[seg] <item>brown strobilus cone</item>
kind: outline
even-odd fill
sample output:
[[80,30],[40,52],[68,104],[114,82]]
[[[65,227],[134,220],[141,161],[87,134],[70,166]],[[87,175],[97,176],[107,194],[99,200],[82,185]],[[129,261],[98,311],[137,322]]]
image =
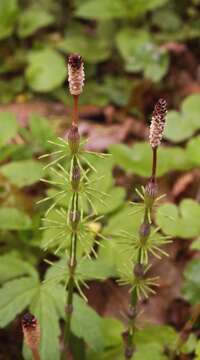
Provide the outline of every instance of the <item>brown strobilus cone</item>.
[[24,338],[24,340],[29,349],[31,350],[33,357],[34,360],[40,360],[39,348],[40,342],[40,326],[38,321],[35,316],[29,313],[27,313],[23,316],[22,321],[22,327]]

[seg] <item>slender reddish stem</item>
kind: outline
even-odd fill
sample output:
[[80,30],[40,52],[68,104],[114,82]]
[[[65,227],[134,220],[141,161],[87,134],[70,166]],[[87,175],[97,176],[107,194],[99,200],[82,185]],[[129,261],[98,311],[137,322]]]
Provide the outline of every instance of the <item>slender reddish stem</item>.
[[152,174],[151,179],[154,183],[156,179],[157,160],[157,147],[153,148],[152,149],[153,154],[152,169]]
[[73,116],[72,125],[74,126],[78,126],[78,101],[79,97],[78,95],[74,95],[73,97],[74,99],[73,112]]

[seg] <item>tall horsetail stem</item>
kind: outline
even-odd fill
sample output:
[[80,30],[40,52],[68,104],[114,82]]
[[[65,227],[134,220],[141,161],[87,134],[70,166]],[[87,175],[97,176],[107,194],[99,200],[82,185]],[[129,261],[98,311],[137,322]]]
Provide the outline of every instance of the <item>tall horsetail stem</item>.
[[[150,124],[149,140],[152,150],[152,171],[151,176],[147,184],[146,184],[142,198],[144,202],[144,209],[143,220],[139,228],[138,239],[139,243],[139,247],[137,255],[137,259],[133,266],[133,271],[135,282],[139,282],[140,280],[145,279],[146,268],[148,269],[149,264],[144,264],[142,252],[146,245],[151,233],[152,223],[152,214],[158,191],[157,180],[156,182],[157,160],[157,150],[162,140],[166,120],[167,110],[167,104],[166,100],[161,98],[156,104],[153,111],[151,125]],[[128,313],[128,326],[127,330],[123,333],[124,347],[124,353],[125,359],[131,359],[135,349],[134,346],[134,336],[136,328],[136,319],[138,311],[139,300],[140,300],[138,295],[137,286],[134,286],[131,291],[130,302]]]
[[[69,348],[71,329],[71,318],[73,311],[73,297],[75,285],[74,277],[77,263],[77,243],[78,239],[77,228],[80,220],[79,201],[79,196],[78,189],[81,176],[81,170],[78,164],[76,155],[78,154],[80,142],[80,137],[78,129],[78,102],[79,96],[83,90],[84,80],[84,68],[83,61],[80,55],[76,54],[69,55],[68,64],[68,75],[69,89],[74,101],[73,108],[72,123],[68,133],[68,142],[71,153],[71,164],[70,179],[72,191],[72,199],[69,211],[69,220],[72,230],[71,235],[69,255],[68,265],[69,273],[69,279],[67,289],[66,319],[64,331],[64,345]],[[63,354],[63,359],[66,359],[66,354]]]

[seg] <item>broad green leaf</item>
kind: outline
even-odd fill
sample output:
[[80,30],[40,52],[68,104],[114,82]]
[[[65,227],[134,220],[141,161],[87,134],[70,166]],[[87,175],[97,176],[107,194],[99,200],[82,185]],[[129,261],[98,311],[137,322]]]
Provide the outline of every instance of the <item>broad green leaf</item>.
[[118,33],[117,38],[117,44],[119,51],[124,59],[126,63],[126,67],[127,71],[132,72],[144,71],[145,76],[155,81],[159,81],[165,74],[168,68],[168,56],[165,50],[159,48],[153,43],[149,33],[143,30],[123,29]]
[[199,275],[200,267],[200,259],[194,259],[188,263],[184,272],[184,276],[185,280],[183,286],[183,292],[184,296],[190,303],[194,305],[199,303],[200,291]]
[[163,348],[165,346],[170,348],[171,346],[172,348],[175,343],[177,338],[177,334],[175,330],[172,327],[164,325],[151,325],[153,326],[148,326],[143,329],[137,331],[135,337],[135,343],[138,347],[144,344],[153,343],[155,342]]
[[174,111],[169,111],[167,118],[166,128],[164,134],[165,138],[166,138],[174,142],[180,142],[187,139],[188,138],[194,133],[194,128],[192,124],[185,118],[183,114],[179,114],[178,112]]
[[101,351],[105,346],[105,342],[103,334],[102,325],[103,320],[101,318],[91,307],[86,304],[84,300],[77,295],[74,295],[74,310],[72,316],[72,330],[75,335],[79,337],[84,339],[87,344],[93,349],[97,351]]
[[0,230],[23,230],[30,229],[32,225],[31,222],[31,220],[29,216],[23,212],[15,208],[2,207],[0,210]]
[[138,348],[136,348],[136,351],[134,355],[134,359],[137,360],[142,360],[146,359],[151,360],[168,360],[168,358],[163,352],[162,346],[161,346],[155,342],[148,344],[143,344]]
[[18,21],[18,33],[21,38],[24,38],[29,36],[33,34],[38,30],[43,27],[45,27],[53,23],[54,21],[54,16],[51,14],[47,12],[42,8],[36,5],[36,6],[33,5],[25,10],[25,11],[21,12]]
[[147,0],[149,1],[141,0],[134,0],[134,2],[129,0],[114,0],[116,1],[102,0],[100,2],[97,0],[90,0],[83,3],[81,3],[76,12],[76,15],[79,17],[104,20],[106,19],[129,18],[134,18],[140,16],[146,12],[154,9],[165,4],[168,0]]
[[183,345],[181,349],[181,352],[185,354],[189,354],[194,352],[197,344],[197,339],[195,334],[194,333],[190,333],[189,337],[188,338],[184,344]]
[[137,213],[131,214],[131,213],[138,209],[129,205],[125,205],[123,208],[111,217],[110,218],[107,225],[105,226],[104,231],[105,236],[119,235],[121,231],[125,230],[124,231],[132,233],[132,232],[136,233],[138,232],[138,228],[141,222],[141,213]]
[[26,70],[26,78],[30,87],[35,91],[40,92],[47,92],[51,91],[56,88],[63,83],[66,77],[66,67],[64,59],[56,50],[46,48],[46,49],[35,51],[30,53],[28,59],[29,64]]
[[18,254],[14,253],[15,252],[11,252],[4,255],[0,256],[0,283],[16,278],[20,276],[27,275],[37,278],[37,274],[35,270],[30,263],[27,262],[21,259]]
[[32,114],[29,123],[29,127],[30,127],[33,144],[35,147],[35,151],[40,152],[44,151],[45,150],[50,150],[52,149],[52,145],[47,141],[56,139],[55,138],[55,134],[48,120],[45,118],[37,114]]
[[97,353],[97,352],[90,351],[88,355],[87,360],[114,360],[112,359],[119,360],[124,360],[124,348],[122,345],[113,348],[107,349],[106,350],[102,352],[102,351]]
[[124,324],[118,320],[114,318],[105,318],[104,317],[102,326],[105,339],[105,342],[107,347],[116,346],[120,345],[122,341],[121,334],[123,333],[124,329]]
[[110,54],[110,50],[109,45],[106,39],[102,38],[98,38],[91,35],[85,35],[82,33],[75,35],[77,34],[70,34],[70,33],[66,35],[66,36],[58,45],[59,49],[68,53],[73,53],[77,51],[78,48],[80,53],[83,56],[84,60],[90,63],[95,63],[104,61],[108,58]]
[[16,118],[13,113],[7,112],[1,112],[0,115],[0,147],[2,147],[4,145],[17,134],[18,126],[16,119]]
[[[135,173],[141,176],[148,177],[150,176],[151,172],[152,152],[149,144],[144,142],[136,143],[132,148],[122,144],[113,145],[108,148],[113,156],[115,164],[119,166],[126,171]],[[184,150],[177,147],[160,147],[158,151],[158,164],[157,175],[161,176],[170,171],[180,169],[186,169],[191,166],[186,155]]]
[[197,344],[195,351],[195,356],[196,354],[195,359],[196,360],[200,360],[200,341],[198,341]]
[[77,272],[81,274],[81,277],[85,280],[95,280],[93,279],[105,280],[113,275],[113,269],[111,265],[102,258],[102,259],[97,258],[96,260],[82,259],[84,260],[80,261],[77,269]]
[[14,319],[16,315],[22,312],[31,302],[34,296],[36,295],[39,284],[38,285],[38,280],[32,277],[24,277],[19,279],[15,279],[8,282],[0,289],[0,328],[5,326]]
[[18,8],[18,1],[16,0],[1,0],[0,5],[0,39],[2,39],[6,38],[11,35],[14,29],[15,24],[19,9]]
[[110,189],[107,195],[104,200],[105,204],[103,204],[99,201],[98,200],[94,202],[95,208],[97,210],[98,214],[102,214],[104,215],[113,212],[123,205],[126,193],[124,188],[120,187],[114,187]]
[[180,112],[174,111],[169,111],[167,121],[165,132],[165,137],[170,140],[176,143],[184,141],[193,135],[200,127],[199,119],[200,113],[199,108],[200,94],[194,94],[189,96],[183,101],[182,106]]
[[[102,258],[103,259],[91,260],[90,260],[86,258],[83,258],[78,262],[76,270],[75,275],[75,278],[77,273],[77,278],[85,281],[98,279],[99,280],[104,280],[109,277],[113,275],[113,269],[111,265]],[[61,282],[65,283],[68,280],[69,276],[69,269],[66,265],[67,260],[64,258],[54,263],[48,270],[46,274],[46,279],[49,281]]]
[[30,307],[30,311],[36,316],[39,321],[41,328],[41,339],[40,348],[41,360],[60,360],[60,354],[59,337],[60,333],[59,318],[57,310],[54,299],[51,293],[56,292],[56,287],[50,287],[43,285],[41,285],[33,300]]
[[199,220],[200,214],[200,204],[192,199],[185,199],[180,203],[179,208],[172,204],[165,204],[160,206],[157,212],[156,217],[156,221],[158,225],[162,230],[165,234],[179,237],[187,239],[188,238],[192,238],[198,236],[200,233],[200,224]]
[[83,2],[85,3],[80,4],[76,11],[76,15],[79,17],[91,19],[100,19],[105,20],[110,19],[127,17],[127,9],[125,5],[126,1],[120,0],[116,0],[112,2],[108,0],[101,0],[101,3],[97,0],[91,0],[87,1]]
[[23,160],[19,161],[14,161],[8,164],[4,165],[0,167],[0,171],[3,175],[7,177],[10,182],[19,187],[28,186],[33,184],[39,181],[43,174],[43,170],[42,166],[38,161],[34,160]]
[[191,165],[193,167],[199,167],[200,165],[200,136],[198,136],[196,137],[191,139],[188,143],[186,149],[186,155],[188,159],[188,161]]

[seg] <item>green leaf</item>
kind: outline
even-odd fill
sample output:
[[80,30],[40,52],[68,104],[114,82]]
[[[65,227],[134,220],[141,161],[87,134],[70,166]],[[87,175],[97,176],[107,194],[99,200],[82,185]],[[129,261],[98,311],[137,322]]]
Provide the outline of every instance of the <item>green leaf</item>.
[[168,114],[166,126],[164,134],[166,138],[176,143],[183,141],[187,139],[193,135],[200,127],[199,119],[200,113],[199,107],[200,95],[198,94],[194,94],[189,96],[183,101],[181,111],[179,112],[174,111],[170,111]]
[[3,230],[25,230],[31,228],[31,221],[30,217],[23,212],[15,208],[2,207],[0,210],[0,229]]
[[116,0],[112,2],[108,0],[101,0],[101,3],[97,0],[90,0],[83,3],[77,8],[76,12],[76,16],[91,19],[98,19],[105,20],[119,18],[127,17],[127,9],[123,0]]
[[93,349],[97,351],[101,351],[105,345],[102,328],[102,320],[100,316],[90,307],[86,304],[84,300],[79,297],[80,296],[74,295],[74,310],[72,316],[72,330],[75,335],[79,337],[84,339],[87,344]]
[[200,214],[200,204],[192,199],[185,199],[180,203],[179,208],[172,204],[165,204],[160,206],[157,212],[156,217],[156,221],[158,225],[164,233],[168,235],[180,237],[185,239],[195,237],[200,234],[200,224],[199,220]]
[[[144,142],[136,143],[132,148],[122,144],[118,144],[110,146],[109,149],[114,159],[115,164],[119,166],[126,171],[134,173],[145,177],[149,177],[151,173],[152,152],[149,144]],[[177,147],[160,147],[158,151],[158,168],[157,175],[161,176],[168,172],[172,170],[182,169],[186,169],[191,166],[185,153],[184,150]]]
[[191,165],[193,167],[199,167],[200,165],[200,136],[196,136],[198,137],[193,138],[187,143],[186,152],[186,156],[188,157],[188,161]]
[[155,342],[156,344],[161,346],[163,350],[164,346],[169,348],[173,346],[176,342],[177,338],[177,334],[175,330],[172,327],[164,325],[151,325],[153,326],[148,326],[143,329],[136,332],[135,339],[135,343],[138,347],[144,344],[153,343]]
[[11,252],[4,255],[0,256],[0,283],[2,283],[17,277],[25,275],[29,275],[33,277],[37,278],[37,273],[33,267],[27,262],[21,259],[16,253],[12,252]]
[[11,101],[15,99],[16,95],[22,92],[24,88],[24,81],[23,77],[19,76],[16,77],[11,79],[10,78],[9,82],[5,80],[0,80],[0,99],[1,103],[6,104],[10,103]]
[[103,326],[102,326],[105,339],[106,346],[109,347],[113,346],[112,347],[120,345],[122,341],[121,336],[124,330],[124,324],[118,320],[114,318],[104,318],[103,321]]
[[134,355],[134,359],[137,360],[142,360],[146,359],[151,360],[168,360],[168,357],[163,354],[163,350],[161,346],[155,342],[150,344],[145,344],[141,345],[138,349],[136,347],[136,351]]
[[117,36],[117,44],[119,51],[126,62],[126,67],[127,71],[132,72],[144,71],[145,76],[155,81],[159,81],[165,74],[168,68],[168,56],[166,51],[156,46],[152,41],[149,33],[143,30],[134,30],[128,28],[120,31]]
[[116,0],[112,2],[108,0],[101,0],[101,3],[97,0],[91,0],[81,3],[76,12],[76,15],[79,17],[103,20],[111,19],[124,18],[134,18],[140,16],[146,12],[154,9],[165,4],[168,0],[147,0],[149,1],[141,0],[134,0],[134,2],[129,0]]
[[199,275],[200,267],[200,259],[197,259],[193,260],[188,263],[184,272],[184,277],[185,279],[183,287],[183,292],[184,296],[192,305],[197,304],[199,303],[200,291]]
[[18,33],[21,38],[24,38],[29,36],[33,34],[38,30],[43,27],[45,27],[53,23],[54,21],[54,16],[51,14],[47,12],[42,8],[38,6],[33,5],[24,11],[20,13],[18,27]]
[[21,187],[31,185],[39,181],[43,174],[43,170],[42,166],[38,161],[34,160],[23,160],[19,161],[14,161],[8,164],[4,165],[0,167],[0,171],[3,175],[7,177],[10,182],[19,187]]
[[7,112],[1,112],[0,115],[0,147],[2,147],[4,145],[17,134],[18,126],[16,119],[16,118],[13,113]]
[[0,328],[5,326],[14,319],[16,315],[20,313],[29,305],[37,291],[38,283],[38,279],[37,281],[32,277],[23,277],[23,278],[12,280],[6,283],[0,290]]
[[77,272],[81,274],[81,277],[85,280],[95,280],[93,279],[105,280],[113,275],[113,270],[111,265],[103,259],[98,259],[97,257],[97,260],[93,260],[85,259],[79,262],[78,269],[77,267]]
[[80,53],[83,56],[84,60],[90,63],[95,63],[104,61],[108,58],[110,54],[110,50],[108,42],[106,39],[95,36],[80,34],[71,34],[69,33],[58,45],[59,49],[68,53],[73,53],[77,51],[78,48]]
[[104,200],[105,201],[105,205],[101,203],[97,200],[98,201],[94,201],[94,204],[98,214],[107,214],[113,212],[123,205],[126,193],[124,188],[120,187],[114,187],[109,190],[108,195]]
[[195,356],[196,354],[195,359],[196,360],[200,360],[200,341],[198,341],[197,344],[195,351]]
[[30,127],[33,144],[35,147],[35,151],[40,152],[45,151],[43,150],[48,150],[52,149],[52,145],[47,141],[51,140],[55,140],[55,134],[49,122],[46,118],[44,118],[37,114],[32,114],[29,123],[29,127]]
[[57,287],[49,287],[45,285],[41,285],[32,302],[30,307],[30,311],[36,316],[39,321],[41,328],[41,335],[40,352],[42,360],[60,360],[60,354],[59,337],[60,333],[59,318],[57,310],[55,303],[54,298],[51,293],[55,292],[57,296]]
[[14,29],[15,24],[19,9],[18,8],[18,1],[16,0],[1,0],[0,9],[0,39],[2,39],[6,38],[11,35]]
[[56,50],[46,48],[46,49],[35,51],[30,53],[28,58],[29,64],[26,70],[26,78],[30,87],[35,91],[42,92],[47,92],[51,91],[56,88],[63,83],[66,77],[66,67],[64,59]]

